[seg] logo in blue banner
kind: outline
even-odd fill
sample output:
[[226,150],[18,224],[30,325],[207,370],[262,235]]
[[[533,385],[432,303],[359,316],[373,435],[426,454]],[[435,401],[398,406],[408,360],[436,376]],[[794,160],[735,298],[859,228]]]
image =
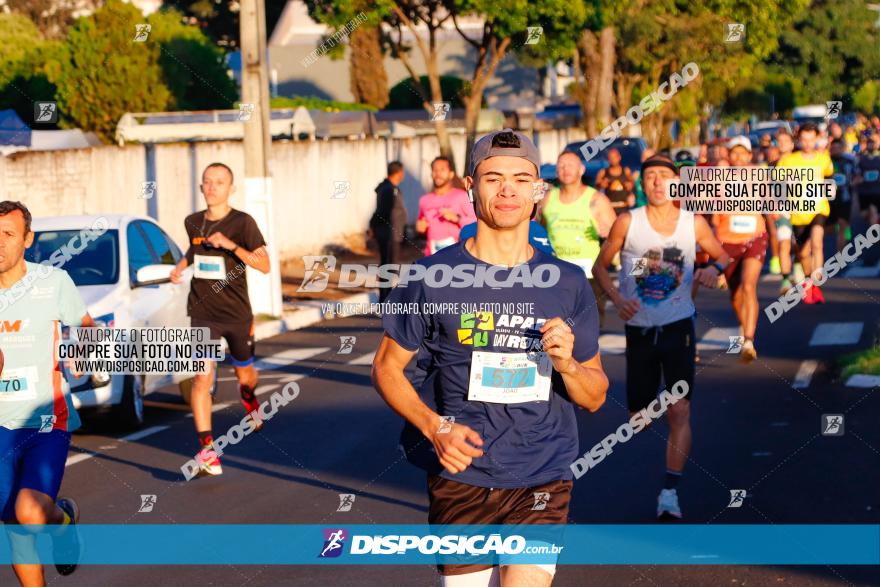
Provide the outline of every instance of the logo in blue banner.
[[348,536],[348,532],[344,529],[323,529],[324,539],[324,544],[323,549],[318,558],[330,558],[339,557],[342,553],[344,549],[344,543]]

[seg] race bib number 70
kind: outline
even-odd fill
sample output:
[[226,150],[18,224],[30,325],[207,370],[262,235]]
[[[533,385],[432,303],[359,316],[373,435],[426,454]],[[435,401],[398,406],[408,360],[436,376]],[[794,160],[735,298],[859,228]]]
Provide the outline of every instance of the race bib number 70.
[[24,367],[13,369],[5,369],[0,377],[0,401],[19,401],[36,399],[37,371],[35,367]]

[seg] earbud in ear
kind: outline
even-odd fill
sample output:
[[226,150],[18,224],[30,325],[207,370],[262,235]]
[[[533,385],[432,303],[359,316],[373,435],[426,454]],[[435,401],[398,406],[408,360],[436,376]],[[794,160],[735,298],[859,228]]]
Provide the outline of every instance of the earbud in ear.
[[469,201],[473,203],[474,202],[474,198],[473,189],[469,187],[468,192]]

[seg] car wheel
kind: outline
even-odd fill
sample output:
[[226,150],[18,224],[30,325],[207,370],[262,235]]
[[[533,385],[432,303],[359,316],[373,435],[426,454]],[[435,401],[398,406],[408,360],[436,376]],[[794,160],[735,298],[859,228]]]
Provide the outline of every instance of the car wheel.
[[129,430],[135,430],[140,428],[144,422],[144,405],[143,401],[144,387],[144,377],[141,375],[125,375],[123,382],[123,390],[122,401],[114,409],[114,421],[122,428]]

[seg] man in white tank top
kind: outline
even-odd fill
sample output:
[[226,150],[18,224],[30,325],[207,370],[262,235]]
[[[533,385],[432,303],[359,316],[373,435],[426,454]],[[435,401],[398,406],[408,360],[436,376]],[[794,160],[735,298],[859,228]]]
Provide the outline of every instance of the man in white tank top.
[[[695,370],[694,304],[690,293],[693,280],[713,289],[730,259],[704,219],[677,207],[667,196],[667,184],[678,179],[678,169],[669,157],[657,155],[643,161],[640,180],[647,198],[647,205],[621,214],[616,220],[593,268],[594,275],[617,308],[620,316],[626,323],[627,401],[631,416],[641,413],[641,419],[647,423],[661,415],[647,409],[657,397],[663,376],[666,390],[681,380],[685,382],[687,392],[681,399],[668,405],[667,414],[670,430],[666,454],[666,474],[664,486],[658,498],[657,518],[682,518],[676,490],[691,448],[690,408]],[[716,261],[708,267],[694,272],[695,248],[697,244]],[[606,268],[619,251],[621,255],[620,288],[615,288]]]

